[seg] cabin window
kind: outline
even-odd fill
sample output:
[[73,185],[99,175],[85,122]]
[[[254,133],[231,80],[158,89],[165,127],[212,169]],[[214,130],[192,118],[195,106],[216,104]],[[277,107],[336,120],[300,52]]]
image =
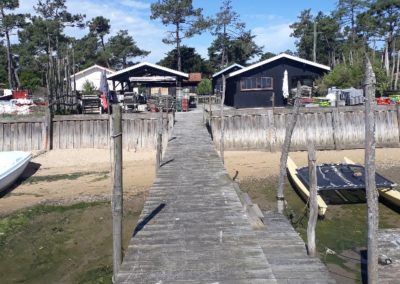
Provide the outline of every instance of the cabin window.
[[273,78],[271,77],[246,77],[248,78],[243,78],[241,81],[241,89],[242,91],[251,90],[269,90],[273,89]]

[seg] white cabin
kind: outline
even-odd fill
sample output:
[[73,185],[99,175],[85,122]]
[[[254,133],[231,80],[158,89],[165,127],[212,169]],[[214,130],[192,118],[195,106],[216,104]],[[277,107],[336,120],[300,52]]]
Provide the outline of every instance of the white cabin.
[[[74,85],[74,75],[75,75],[76,86],[76,90],[81,92],[86,81],[92,82],[96,89],[100,89],[100,83],[101,77],[103,70],[105,70],[107,75],[113,74],[115,71],[111,69],[97,65],[94,65],[90,67],[78,72],[71,76],[71,89],[73,89]],[[113,90],[112,81],[108,81],[109,86],[109,90]],[[116,90],[121,90],[120,86],[116,86]]]

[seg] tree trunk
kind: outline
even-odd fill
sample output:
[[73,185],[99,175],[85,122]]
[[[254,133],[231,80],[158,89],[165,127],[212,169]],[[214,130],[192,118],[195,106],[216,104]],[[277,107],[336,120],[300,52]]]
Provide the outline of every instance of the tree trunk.
[[[10,90],[15,88],[15,86],[13,78],[13,64],[11,48],[10,40],[9,36],[9,32],[6,26],[4,33],[6,38],[7,60],[8,68],[8,76]],[[5,17],[5,16],[3,8],[1,9],[1,13],[3,20]]]
[[386,70],[386,74],[389,78],[390,74],[389,59],[389,51],[388,44],[387,42],[385,47],[384,64],[384,69]]
[[176,27],[176,41],[177,55],[177,59],[178,71],[181,71],[181,55],[180,42],[181,38],[180,40],[179,28],[179,24],[177,24]]
[[220,147],[220,154],[222,162],[223,164],[224,162],[224,106],[226,87],[226,79],[224,74],[222,74],[222,95],[220,107],[221,107],[220,112],[221,128]]
[[312,257],[316,257],[316,251],[315,232],[317,221],[318,214],[317,191],[317,184],[316,161],[316,156],[314,144],[310,142],[308,150],[308,169],[309,167],[310,195],[309,206],[310,212],[307,229],[307,240],[308,254]]
[[16,87],[19,89],[21,88],[21,83],[19,78],[18,71],[19,68],[17,67],[18,68],[13,68]]
[[400,57],[400,49],[397,54],[397,59],[396,74],[394,86],[395,91],[396,90],[398,90],[398,79],[400,74],[399,73]]
[[317,25],[316,21],[314,21],[313,28],[313,61],[316,62],[317,62],[316,54],[317,42]]
[[297,84],[297,89],[295,98],[294,103],[294,108],[292,113],[287,120],[286,127],[285,137],[282,149],[280,161],[280,171],[277,192],[277,208],[279,213],[283,213],[284,205],[284,186],[286,174],[286,168],[289,151],[291,142],[291,138],[296,124],[300,106],[301,86],[300,81]]
[[352,66],[353,66],[354,63],[353,58],[353,54],[352,50],[350,50],[349,55],[349,65]]
[[365,176],[368,212],[368,283],[373,284],[378,283],[378,251],[377,234],[379,218],[378,201],[378,193],[376,187],[375,174],[376,176],[375,161],[375,150],[376,146],[375,135],[375,89],[376,79],[370,62],[366,54],[365,58],[364,73],[365,112]]
[[[395,64],[396,62],[396,54],[395,52],[392,52],[392,66],[390,82],[390,88],[394,89],[394,85],[393,87],[394,81]],[[395,42],[394,40],[393,46],[393,50],[395,51]]]
[[110,68],[110,65],[109,60],[106,54],[106,51],[104,41],[104,36],[100,36],[101,44],[103,52],[106,62],[107,69],[108,68]]

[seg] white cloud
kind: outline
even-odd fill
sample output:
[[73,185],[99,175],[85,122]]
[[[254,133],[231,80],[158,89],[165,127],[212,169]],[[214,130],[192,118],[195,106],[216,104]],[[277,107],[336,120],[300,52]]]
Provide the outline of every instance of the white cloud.
[[[142,59],[136,58],[133,60],[141,60],[148,61],[153,63],[158,61],[165,56],[165,52],[173,48],[162,43],[162,38],[165,36],[166,28],[155,21],[150,21],[150,5],[144,2],[133,0],[127,0],[103,2],[92,0],[68,0],[66,4],[69,12],[75,14],[77,13],[86,15],[85,22],[97,16],[102,16],[109,19],[111,27],[110,36],[114,35],[120,30],[128,30],[129,34],[134,38],[139,48],[151,51],[150,55]],[[33,6],[37,4],[37,0],[22,0],[20,4],[19,12],[35,14]],[[88,31],[87,29],[69,28],[65,29],[66,34],[79,38],[83,37]]]
[[268,51],[276,53],[282,52],[288,49],[294,49],[294,39],[290,37],[292,31],[289,27],[290,23],[286,23],[284,24],[274,25],[270,25],[266,27],[257,27],[252,29],[252,32],[255,36],[256,34],[255,41],[258,45],[263,45],[265,51]]
[[139,1],[129,0],[118,0],[119,4],[130,7],[137,9],[149,9],[151,4],[143,2]]

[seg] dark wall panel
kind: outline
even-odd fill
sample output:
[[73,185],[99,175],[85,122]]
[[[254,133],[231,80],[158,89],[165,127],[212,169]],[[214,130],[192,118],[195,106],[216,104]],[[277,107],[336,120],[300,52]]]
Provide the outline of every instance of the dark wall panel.
[[[306,64],[285,58],[280,59],[253,69],[234,77],[228,79],[229,83],[228,94],[234,98],[234,102],[233,106],[237,108],[262,107],[272,106],[271,97],[273,91],[275,94],[275,106],[283,106],[287,101],[283,98],[282,87],[284,71],[287,70],[288,74],[289,88],[295,88],[297,83],[296,80],[299,76],[303,76],[317,78],[321,77],[326,71],[322,69]],[[241,91],[240,84],[241,79],[247,77],[273,77],[273,90],[263,90]]]

